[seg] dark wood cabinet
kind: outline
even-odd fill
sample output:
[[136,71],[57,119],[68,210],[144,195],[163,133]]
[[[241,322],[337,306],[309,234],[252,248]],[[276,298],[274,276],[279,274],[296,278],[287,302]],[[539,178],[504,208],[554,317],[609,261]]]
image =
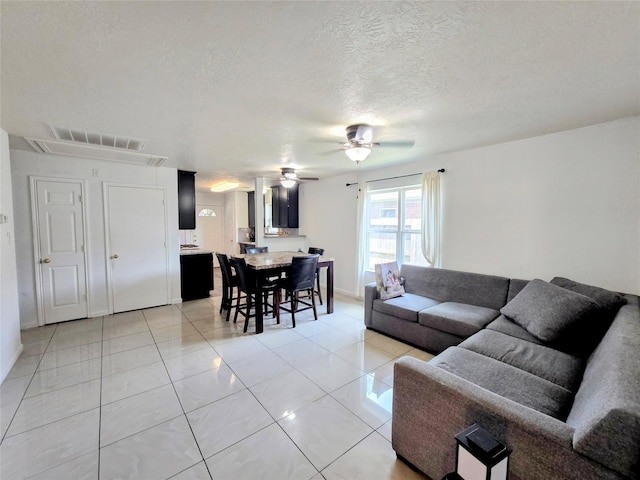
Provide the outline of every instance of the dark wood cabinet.
[[184,171],[178,170],[178,194],[179,206],[179,230],[192,230],[196,228],[196,211],[195,188],[195,172]]
[[297,183],[294,187],[288,188],[277,186],[272,187],[272,226],[280,228],[299,228],[298,186]]
[[181,274],[181,295],[183,301],[209,297],[209,292],[214,289],[213,270],[213,253],[203,253],[201,254],[184,254],[180,256]]
[[249,228],[255,229],[255,192],[251,191],[253,192],[248,192],[248,224]]

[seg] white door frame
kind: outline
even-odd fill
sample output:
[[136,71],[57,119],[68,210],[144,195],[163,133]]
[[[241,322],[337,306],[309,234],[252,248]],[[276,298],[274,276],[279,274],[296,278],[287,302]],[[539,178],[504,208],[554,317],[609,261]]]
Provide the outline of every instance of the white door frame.
[[87,201],[86,192],[86,183],[85,179],[56,177],[29,176],[30,184],[31,214],[32,219],[34,276],[35,276],[37,308],[38,325],[41,326],[45,325],[43,282],[41,273],[40,262],[40,254],[41,250],[37,193],[37,183],[41,181],[65,183],[75,183],[80,185],[82,198],[81,204],[83,225],[84,247],[83,251],[85,275],[85,288],[87,303],[86,317],[89,317],[91,301],[91,296],[89,287],[90,269],[88,260],[89,256],[88,253],[90,249],[87,225],[86,205]]
[[169,263],[170,258],[169,254],[168,241],[169,236],[168,225],[167,192],[166,187],[161,185],[139,184],[115,182],[103,182],[104,236],[105,234],[105,264],[107,276],[108,311],[110,315],[114,313],[114,302],[110,256],[111,254],[110,229],[109,220],[110,220],[109,205],[109,187],[113,186],[117,187],[140,188],[158,190],[163,191],[163,200],[165,223],[165,252],[166,300],[166,304],[171,304],[170,293]]

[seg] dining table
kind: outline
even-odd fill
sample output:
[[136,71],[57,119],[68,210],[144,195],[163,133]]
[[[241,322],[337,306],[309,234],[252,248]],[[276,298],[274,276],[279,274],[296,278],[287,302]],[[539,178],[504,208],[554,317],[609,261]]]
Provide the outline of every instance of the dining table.
[[[262,285],[267,282],[269,277],[273,277],[280,274],[285,271],[291,266],[293,257],[305,257],[311,255],[307,253],[298,251],[281,251],[277,252],[270,252],[251,254],[236,254],[232,257],[244,259],[248,268],[255,272],[256,291],[260,291]],[[328,315],[334,312],[334,259],[326,256],[320,256],[318,260],[318,268],[327,268],[326,299],[326,311]],[[262,301],[255,301],[255,316],[256,334],[262,333],[264,328],[264,310]]]

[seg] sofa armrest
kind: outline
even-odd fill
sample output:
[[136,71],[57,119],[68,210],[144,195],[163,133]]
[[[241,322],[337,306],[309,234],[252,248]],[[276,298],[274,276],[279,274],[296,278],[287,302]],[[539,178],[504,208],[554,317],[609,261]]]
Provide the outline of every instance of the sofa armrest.
[[433,478],[440,478],[455,469],[455,435],[474,423],[478,423],[513,450],[509,464],[509,479],[542,480],[572,478],[594,479],[599,478],[616,478],[615,473],[574,452],[572,446],[574,430],[563,422],[495,394],[437,367],[411,357],[404,357],[395,362],[394,380],[392,434],[392,445],[397,454]]
[[376,284],[377,283],[373,282],[366,285],[365,286],[364,311],[364,321],[366,326],[372,326],[372,319],[373,301],[378,297],[378,293]]

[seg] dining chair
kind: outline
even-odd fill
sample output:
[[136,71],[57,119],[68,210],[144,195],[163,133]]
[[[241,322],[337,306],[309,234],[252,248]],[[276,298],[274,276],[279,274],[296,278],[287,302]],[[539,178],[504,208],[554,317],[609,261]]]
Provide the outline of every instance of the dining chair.
[[268,246],[265,246],[261,247],[247,247],[245,250],[246,254],[269,253],[268,252]]
[[[271,312],[279,324],[279,306],[277,302],[279,287],[277,282],[273,282],[266,279],[259,291],[257,290],[255,273],[249,269],[244,258],[230,258],[231,265],[236,271],[239,281],[238,287],[240,292],[245,294],[245,303],[241,303],[240,294],[236,300],[234,319],[235,324],[239,315],[242,315],[245,319],[243,331],[247,332],[250,317],[255,317],[255,311],[252,315],[251,311],[256,301],[264,302],[263,307],[265,315]],[[271,293],[272,299],[272,304],[268,304],[268,297]],[[271,311],[267,310],[271,306]]]
[[[317,267],[315,276],[316,280],[317,287],[313,293],[318,295],[320,305],[323,305],[323,303],[320,285],[320,269]],[[316,254],[320,256],[324,255],[324,249],[320,248],[313,247],[309,247],[308,252],[310,254]]]
[[[314,317],[316,321],[318,319],[315,301],[315,296],[313,292],[315,277],[319,255],[313,255],[302,257],[293,257],[291,266],[287,271],[287,276],[279,280],[277,294],[276,303],[278,306],[278,324],[279,322],[279,315],[281,310],[292,313],[292,325],[295,329],[295,313],[310,309],[313,309]],[[285,290],[289,300],[281,301],[281,289]],[[290,303],[290,309],[281,305]],[[301,296],[301,291],[306,294]]]
[[[220,267],[223,285],[222,298],[220,309],[221,314],[223,309],[226,309],[226,321],[229,321],[231,311],[233,307],[233,303],[241,294],[239,287],[239,277],[234,273],[229,260],[226,254],[216,253]],[[234,289],[237,294],[237,298],[234,294]]]

